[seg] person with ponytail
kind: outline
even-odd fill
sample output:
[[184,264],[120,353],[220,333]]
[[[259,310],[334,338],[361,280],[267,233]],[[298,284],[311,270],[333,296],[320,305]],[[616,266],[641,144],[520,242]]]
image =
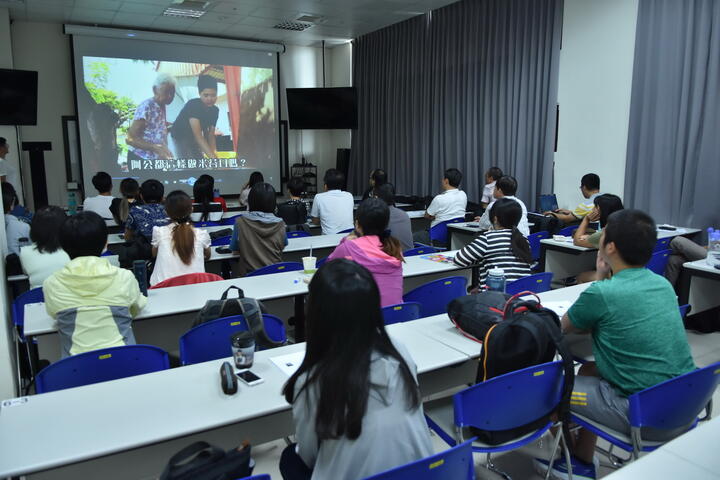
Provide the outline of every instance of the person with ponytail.
[[519,203],[512,199],[500,198],[493,203],[489,211],[489,216],[492,220],[493,228],[481,233],[469,244],[457,252],[454,258],[454,264],[465,267],[475,265],[479,265],[479,287],[484,288],[487,275],[489,270],[495,268],[502,269],[508,282],[531,275],[532,255],[528,241],[517,227],[523,214],[522,208]]
[[200,222],[209,221],[210,205],[212,203],[219,203],[222,209],[222,212],[227,212],[227,206],[225,200],[221,197],[215,197],[214,190],[214,177],[204,174],[197,179],[193,185],[193,202],[201,205],[201,215]]
[[201,273],[205,271],[204,261],[210,257],[211,238],[206,230],[194,228],[190,218],[192,210],[192,199],[183,191],[173,191],[165,198],[165,208],[170,221],[168,225],[153,228],[152,239],[152,252],[156,260],[150,282],[151,286],[170,278],[191,273]]
[[403,260],[401,243],[395,238],[391,236],[388,227],[390,215],[388,204],[377,198],[369,198],[359,205],[355,222],[355,231],[343,239],[327,259],[331,260],[341,258],[352,260],[368,269],[372,274],[380,290],[382,307],[402,303],[403,286],[402,265]]
[[140,196],[140,187],[137,181],[133,178],[124,178],[120,184],[120,191],[122,195],[122,198],[113,198],[112,202],[109,208],[117,225],[124,229],[130,210],[131,205],[138,205],[142,203]]

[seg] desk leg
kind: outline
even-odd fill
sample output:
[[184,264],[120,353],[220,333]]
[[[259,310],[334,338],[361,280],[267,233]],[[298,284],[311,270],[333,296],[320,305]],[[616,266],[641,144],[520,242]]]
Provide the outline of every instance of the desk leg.
[[296,295],[294,298],[294,302],[295,340],[296,343],[305,342],[305,295]]
[[686,268],[682,268],[680,274],[677,287],[678,302],[680,306],[685,305],[689,303],[691,279],[692,277]]

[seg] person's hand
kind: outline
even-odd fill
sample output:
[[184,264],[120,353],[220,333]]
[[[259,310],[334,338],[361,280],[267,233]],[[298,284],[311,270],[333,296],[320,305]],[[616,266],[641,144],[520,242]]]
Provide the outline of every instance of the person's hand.
[[561,214],[568,215],[572,214],[572,212],[566,209],[558,209],[554,211],[556,212],[554,213],[559,213]]
[[554,212],[550,211],[545,211],[547,212],[543,212],[543,215],[547,216],[551,215],[554,216],[555,214]]
[[585,234],[586,235],[582,235],[578,237],[578,240],[583,241],[587,241],[587,240],[589,237],[589,235]]
[[474,216],[474,221],[475,223],[479,223],[481,219],[481,217],[480,216],[476,216],[475,218]]
[[605,260],[600,252],[598,252],[596,260],[596,270],[599,278],[603,279],[609,277],[611,272],[611,268],[609,264]]
[[598,208],[594,207],[591,212],[587,214],[587,218],[589,222],[595,222],[599,220],[600,218],[600,213]]

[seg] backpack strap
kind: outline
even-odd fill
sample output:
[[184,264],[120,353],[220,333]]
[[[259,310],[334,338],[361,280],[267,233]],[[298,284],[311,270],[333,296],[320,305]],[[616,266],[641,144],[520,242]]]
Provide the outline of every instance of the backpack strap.
[[242,289],[236,286],[229,286],[223,293],[220,299],[222,300],[226,300],[228,296],[228,293],[232,290],[237,290],[238,292],[238,298],[240,299],[245,298],[244,293]]
[[265,329],[264,322],[260,305],[256,299],[250,298],[243,298],[238,301],[251,334],[252,333],[259,348],[266,349],[282,346],[282,342],[278,342],[271,339],[268,335]]
[[488,354],[489,344],[490,346],[489,339],[490,335],[492,331],[496,328],[498,324],[495,324],[488,330],[484,338],[483,344],[483,348],[481,357],[481,361],[483,366],[483,381],[487,381],[487,369],[486,367]]

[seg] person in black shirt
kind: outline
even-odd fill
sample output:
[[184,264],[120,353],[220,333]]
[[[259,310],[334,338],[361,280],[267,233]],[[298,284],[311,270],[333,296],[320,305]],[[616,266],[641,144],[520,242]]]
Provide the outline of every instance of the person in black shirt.
[[178,115],[172,127],[171,134],[176,146],[178,158],[189,159],[203,159],[203,154],[209,158],[217,158],[215,134],[215,127],[219,113],[219,109],[215,104],[217,100],[217,80],[209,75],[200,75],[197,81],[199,97],[188,101]]
[[307,208],[301,198],[305,185],[301,177],[293,177],[286,183],[291,197],[290,201],[284,203],[278,206],[277,211],[277,216],[283,219],[287,227],[287,231],[305,230],[304,226],[307,220]]

